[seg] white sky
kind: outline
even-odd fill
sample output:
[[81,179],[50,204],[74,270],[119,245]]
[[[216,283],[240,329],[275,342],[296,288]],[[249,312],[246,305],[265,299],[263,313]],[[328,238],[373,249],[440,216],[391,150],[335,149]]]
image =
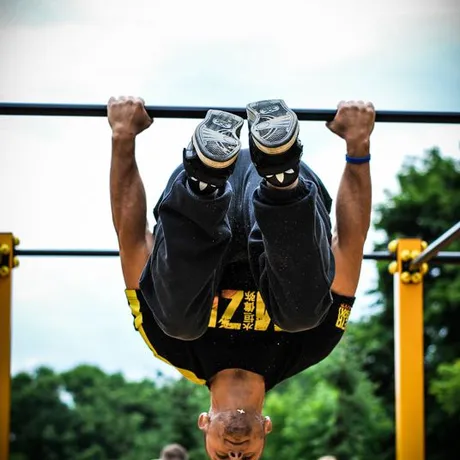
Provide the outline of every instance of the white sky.
[[[105,103],[111,95],[130,94],[142,96],[149,105],[239,106],[262,98],[283,97],[292,108],[333,108],[340,99],[371,99],[378,109],[411,110],[460,110],[460,4],[454,0],[347,1],[284,1],[280,3],[231,1],[231,9],[210,0],[154,2],[148,0],[114,1],[3,0],[0,5],[0,100],[67,103]],[[0,117],[0,183],[7,192],[2,201],[0,231],[12,231],[22,239],[21,248],[117,248],[111,221],[108,187],[110,152],[110,131],[106,119]],[[151,376],[157,369],[176,374],[154,359],[133,329],[130,314],[126,304],[118,259],[80,259],[22,258],[20,268],[14,272],[13,345],[12,372],[45,364],[63,370],[81,362],[95,363],[108,371],[120,370],[130,377]],[[395,175],[407,155],[418,155],[435,144],[446,154],[459,158],[460,126],[378,124],[372,138],[374,202],[382,201],[384,188],[395,188]],[[137,140],[138,159],[152,209],[173,168],[181,161],[181,151],[193,132],[196,120],[159,120]],[[343,165],[344,145],[320,123],[301,123],[301,135],[305,148],[304,158],[322,178],[334,197]],[[365,263],[354,318],[363,313],[369,300],[363,293],[374,286],[374,263]],[[370,233],[367,250],[371,250],[377,236]]]

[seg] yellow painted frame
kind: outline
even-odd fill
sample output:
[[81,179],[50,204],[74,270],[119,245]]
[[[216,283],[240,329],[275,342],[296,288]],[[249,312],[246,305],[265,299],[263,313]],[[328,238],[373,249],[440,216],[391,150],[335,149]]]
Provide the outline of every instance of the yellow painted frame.
[[394,274],[394,305],[395,363],[395,393],[396,415],[396,459],[401,460],[424,460],[425,456],[424,378],[424,360],[423,337],[424,332],[423,313],[423,275],[419,270],[409,271],[408,264],[421,252],[424,243],[419,239],[400,239],[397,243],[397,268]]
[[9,233],[0,233],[0,336],[0,459],[8,459],[9,453],[10,427],[11,375],[11,305],[12,279],[14,240],[13,234]]

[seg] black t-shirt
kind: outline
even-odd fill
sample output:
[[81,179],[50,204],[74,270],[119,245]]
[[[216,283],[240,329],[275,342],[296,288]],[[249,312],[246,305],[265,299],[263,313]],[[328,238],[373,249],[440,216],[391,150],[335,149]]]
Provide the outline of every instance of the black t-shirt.
[[159,328],[140,290],[125,290],[134,319],[134,325],[156,357],[173,366],[187,378],[197,384],[208,384],[211,378],[222,370],[236,368],[254,372],[264,377],[267,391],[284,380],[319,362],[330,354],[343,335],[350,313],[355,298],[333,295],[333,303],[321,324],[315,328],[304,332],[292,333],[284,332],[273,323],[268,314],[261,296],[258,292],[250,291],[221,290],[219,297],[215,297],[207,332],[197,340],[189,341],[178,340],[167,335]]

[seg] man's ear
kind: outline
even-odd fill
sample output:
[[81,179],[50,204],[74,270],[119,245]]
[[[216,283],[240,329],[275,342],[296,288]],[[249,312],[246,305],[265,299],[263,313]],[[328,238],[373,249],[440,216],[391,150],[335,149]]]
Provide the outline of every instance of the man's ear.
[[199,415],[198,421],[198,425],[199,429],[205,432],[207,431],[209,424],[209,417],[208,413],[204,412]]
[[270,418],[271,417],[266,416],[264,422],[264,431],[266,435],[270,433],[271,433],[273,426],[272,427],[272,422]]

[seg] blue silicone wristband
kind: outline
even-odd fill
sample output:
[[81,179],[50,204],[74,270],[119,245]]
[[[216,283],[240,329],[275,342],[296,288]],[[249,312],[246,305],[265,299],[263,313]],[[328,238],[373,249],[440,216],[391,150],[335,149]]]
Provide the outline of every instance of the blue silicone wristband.
[[351,157],[347,155],[345,156],[346,160],[347,163],[354,164],[362,164],[367,163],[370,161],[371,157],[370,153],[368,156],[364,157]]

